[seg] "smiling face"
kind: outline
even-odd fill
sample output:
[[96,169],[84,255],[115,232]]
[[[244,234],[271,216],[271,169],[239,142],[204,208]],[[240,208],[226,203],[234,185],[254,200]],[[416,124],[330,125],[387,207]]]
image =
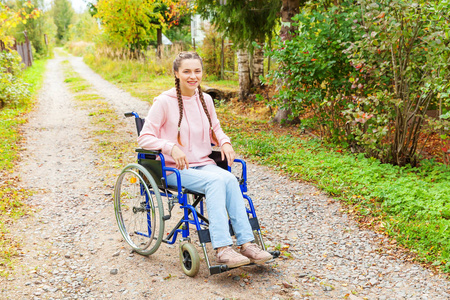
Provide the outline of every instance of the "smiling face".
[[202,65],[200,59],[185,59],[181,61],[181,62],[177,71],[174,72],[176,77],[180,79],[180,84],[181,94],[184,96],[193,96],[195,93],[195,91],[200,84],[202,80]]

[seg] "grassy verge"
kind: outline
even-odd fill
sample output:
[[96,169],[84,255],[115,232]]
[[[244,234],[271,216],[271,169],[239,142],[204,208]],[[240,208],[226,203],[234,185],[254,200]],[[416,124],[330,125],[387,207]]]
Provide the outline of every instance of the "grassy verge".
[[32,193],[20,187],[20,179],[12,176],[14,165],[18,158],[18,153],[20,150],[20,144],[21,138],[20,125],[27,121],[27,114],[32,108],[35,102],[36,94],[42,85],[46,62],[46,60],[39,60],[34,62],[32,67],[27,69],[24,73],[24,80],[30,84],[29,88],[31,93],[30,100],[22,106],[15,108],[7,108],[0,110],[0,136],[2,137],[0,141],[0,227],[0,276],[7,276],[12,265],[12,259],[17,253],[19,244],[8,232],[7,226],[16,219],[26,213],[26,208],[23,203],[26,198]]
[[348,211],[356,216],[364,224],[376,230],[380,230],[395,238],[399,244],[411,249],[417,260],[437,266],[444,272],[450,272],[450,191],[450,170],[442,164],[426,163],[420,168],[403,167],[381,164],[378,160],[348,153],[318,140],[287,134],[280,134],[275,128],[260,122],[254,122],[235,116],[230,116],[226,107],[218,110],[222,118],[224,129],[231,137],[237,150],[253,161],[282,171],[294,178],[312,183],[347,205]]

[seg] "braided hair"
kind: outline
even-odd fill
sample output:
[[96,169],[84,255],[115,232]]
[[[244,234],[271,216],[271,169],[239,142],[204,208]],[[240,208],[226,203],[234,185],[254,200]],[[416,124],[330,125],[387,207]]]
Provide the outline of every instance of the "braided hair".
[[[178,131],[177,136],[177,140],[180,145],[183,146],[181,142],[180,135],[181,123],[183,116],[183,104],[180,85],[180,79],[175,76],[175,86],[176,90],[179,109]],[[195,52],[180,52],[173,62],[173,71],[178,72],[181,62],[186,59],[198,59],[203,67],[203,63],[201,57]],[[213,129],[211,118],[204,99],[203,93],[200,86],[198,88],[199,98],[205,113],[208,119],[212,136],[213,143],[219,145],[217,137]]]

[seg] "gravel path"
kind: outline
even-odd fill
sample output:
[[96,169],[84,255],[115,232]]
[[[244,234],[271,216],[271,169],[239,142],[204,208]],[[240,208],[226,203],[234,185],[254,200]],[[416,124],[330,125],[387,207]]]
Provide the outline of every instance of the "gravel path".
[[[48,62],[46,77],[39,99],[39,104],[25,127],[26,142],[18,172],[24,187],[39,191],[28,200],[36,213],[18,220],[12,229],[14,235],[22,238],[22,252],[15,273],[7,279],[1,278],[1,299],[11,299],[247,299],[450,299],[450,284],[448,280],[416,264],[408,263],[382,235],[358,228],[357,224],[341,211],[340,204],[309,185],[289,180],[266,168],[252,164],[248,165],[250,195],[254,202],[268,244],[285,246],[291,257],[279,259],[269,265],[245,267],[210,277],[203,262],[198,277],[191,278],[184,275],[179,265],[177,246],[164,245],[153,255],[147,258],[132,253],[118,232],[113,212],[112,195],[114,181],[108,174],[121,171],[98,166],[98,159],[92,149],[87,112],[75,106],[72,95],[64,84],[61,63],[65,58],[57,57]],[[68,57],[72,67],[92,85],[92,90],[106,99],[121,116],[124,111],[134,110],[145,116],[148,110],[148,105],[105,81],[86,66],[80,58]],[[128,131],[134,129],[132,122]],[[128,135],[130,141],[136,138]]]

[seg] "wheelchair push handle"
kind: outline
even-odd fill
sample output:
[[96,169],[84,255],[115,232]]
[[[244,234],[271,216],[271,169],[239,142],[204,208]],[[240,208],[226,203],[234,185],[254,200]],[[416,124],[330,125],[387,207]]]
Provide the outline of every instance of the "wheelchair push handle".
[[128,118],[128,117],[132,117],[134,116],[135,118],[139,118],[139,117],[138,113],[137,113],[133,111],[132,112],[128,112],[124,113],[124,116]]

